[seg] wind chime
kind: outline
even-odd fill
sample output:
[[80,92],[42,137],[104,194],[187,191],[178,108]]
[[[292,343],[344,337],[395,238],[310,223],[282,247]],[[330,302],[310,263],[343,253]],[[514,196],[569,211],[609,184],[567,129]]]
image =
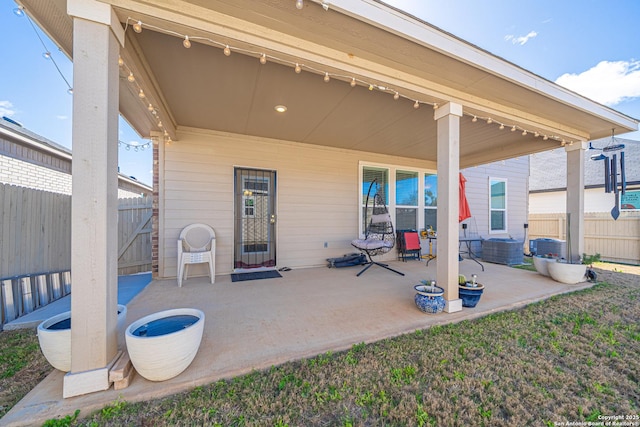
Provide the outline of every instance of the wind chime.
[[[626,190],[625,160],[624,153],[625,144],[617,143],[614,137],[614,131],[612,128],[612,137],[610,143],[601,149],[603,153],[590,156],[591,160],[604,160],[604,184],[606,193],[614,193],[615,204],[610,213],[615,221],[618,218],[620,213],[619,205],[620,201],[620,196],[625,194]],[[611,158],[604,153],[612,153]],[[597,149],[592,147],[590,143],[590,149]]]

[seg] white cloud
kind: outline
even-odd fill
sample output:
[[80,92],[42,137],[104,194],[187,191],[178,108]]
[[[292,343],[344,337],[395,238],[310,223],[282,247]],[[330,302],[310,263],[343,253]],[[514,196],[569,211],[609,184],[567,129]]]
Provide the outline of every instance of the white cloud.
[[538,34],[537,32],[532,30],[527,35],[523,36],[519,36],[517,37],[513,35],[507,35],[503,38],[507,41],[511,41],[514,44],[524,45],[525,44],[531,39],[537,36]]
[[557,78],[556,83],[593,100],[609,106],[613,106],[625,100],[633,98],[640,98],[640,61],[602,61],[594,67],[579,74],[565,74]]
[[4,116],[9,117],[13,116],[15,114],[15,110],[13,108],[13,104],[9,101],[0,101],[0,116]]

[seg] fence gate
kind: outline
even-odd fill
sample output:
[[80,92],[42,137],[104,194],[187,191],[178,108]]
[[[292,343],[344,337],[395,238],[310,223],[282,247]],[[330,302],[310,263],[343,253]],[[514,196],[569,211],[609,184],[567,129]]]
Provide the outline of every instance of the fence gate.
[[152,214],[152,196],[136,198],[119,199],[118,216],[118,234],[119,238],[118,261],[118,274],[123,275],[151,271],[151,261],[152,257],[151,248]]

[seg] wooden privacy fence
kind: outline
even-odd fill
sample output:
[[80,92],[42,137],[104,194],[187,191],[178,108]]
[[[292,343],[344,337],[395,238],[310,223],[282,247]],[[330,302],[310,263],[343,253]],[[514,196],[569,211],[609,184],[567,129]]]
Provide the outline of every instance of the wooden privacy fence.
[[152,267],[151,262],[152,258],[151,253],[152,209],[152,196],[148,196],[140,198],[119,199],[118,212],[118,274],[121,275],[150,271]]
[[[584,226],[584,252],[590,255],[600,252],[602,260],[630,264],[640,264],[640,212],[622,212],[618,219],[614,221],[609,213],[585,213]],[[530,214],[529,219],[529,239],[548,238],[566,240],[566,214]]]
[[[0,276],[0,326],[68,294],[71,288],[70,276],[71,258],[71,196],[0,183]],[[120,199],[118,213],[118,275],[151,271],[151,239],[152,197],[148,196],[143,198]]]

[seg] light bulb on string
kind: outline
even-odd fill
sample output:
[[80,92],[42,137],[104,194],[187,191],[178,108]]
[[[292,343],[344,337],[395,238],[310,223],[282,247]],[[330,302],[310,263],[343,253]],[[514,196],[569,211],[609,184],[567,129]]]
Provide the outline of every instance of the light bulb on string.
[[356,85],[356,81],[355,78],[352,78],[351,83],[350,81],[350,86],[353,87],[357,86]]
[[302,10],[304,6],[303,0],[296,0],[295,5],[295,6],[298,10]]
[[400,96],[398,92],[395,92],[393,98],[394,100],[398,100]]
[[13,12],[16,16],[21,17],[25,15],[25,14],[23,6],[19,6],[19,7],[13,9]]
[[143,22],[139,21],[133,24],[133,30],[137,33],[141,33],[142,31],[142,23]]
[[301,67],[297,62],[294,69],[295,73],[299,74],[301,71]]
[[138,96],[142,99],[145,98],[145,95],[142,89],[140,89],[139,92]]
[[546,140],[544,141],[548,140],[548,136],[546,135],[545,135],[543,136],[543,140]]
[[512,132],[515,132],[516,131],[516,127],[514,124],[511,129]]
[[525,130],[523,130],[522,135],[525,136],[527,135],[527,131]]
[[224,49],[223,48],[223,52],[225,56],[229,56],[231,55],[231,51],[229,45],[226,45]]
[[147,108],[149,112],[155,111],[154,110],[154,108],[152,104],[150,102]]
[[438,104],[436,103],[433,104],[433,109],[436,110],[439,108]]
[[373,84],[370,84],[368,89],[369,89],[371,92],[374,88]]
[[118,62],[119,67],[122,67],[124,65],[124,61],[119,55]]
[[325,72],[324,79],[323,77],[324,82],[328,82],[327,83],[330,81],[330,77],[328,73],[329,72]]
[[505,128],[504,124],[500,124],[500,125],[499,129],[502,130]]
[[260,57],[260,60],[259,60],[262,65],[266,64],[267,60],[266,54],[263,53]]
[[487,124],[491,124],[493,122],[492,118],[489,117],[487,120]]
[[183,41],[183,46],[188,49],[189,48],[191,47],[191,43],[189,39],[188,35],[185,35],[185,37]]
[[135,77],[131,71],[129,75],[127,78],[128,81],[132,83],[135,81]]
[[477,120],[477,116],[474,115],[472,119],[472,122],[477,122],[478,118]]
[[67,91],[67,92],[69,95],[73,95],[73,88],[69,88]]
[[44,57],[42,58],[49,60],[47,59],[51,59],[51,53],[48,51],[44,52],[43,52],[42,56]]
[[419,102],[416,100],[413,106],[414,109],[418,109],[420,106]]

